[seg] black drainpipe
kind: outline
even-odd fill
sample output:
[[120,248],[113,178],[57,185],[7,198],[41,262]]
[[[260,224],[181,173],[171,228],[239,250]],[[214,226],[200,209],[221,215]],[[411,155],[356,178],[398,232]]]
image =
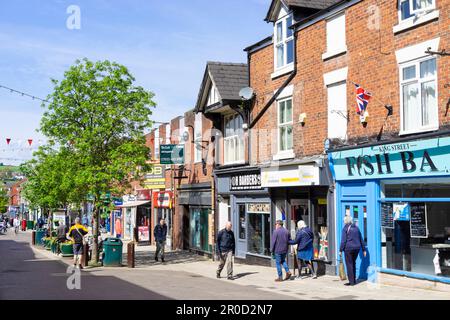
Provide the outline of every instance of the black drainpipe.
[[256,123],[257,123],[267,110],[273,103],[284,89],[292,80],[296,75],[297,71],[297,53],[296,49],[297,45],[297,33],[294,28],[294,43],[293,47],[294,51],[294,69],[288,78],[277,91],[263,108],[258,114],[254,120],[250,123],[249,128],[250,129],[254,127]]

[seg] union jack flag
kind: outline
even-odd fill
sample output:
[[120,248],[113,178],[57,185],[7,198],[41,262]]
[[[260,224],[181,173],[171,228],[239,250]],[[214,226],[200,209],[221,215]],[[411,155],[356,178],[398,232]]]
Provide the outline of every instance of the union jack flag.
[[363,115],[366,109],[370,99],[371,95],[370,93],[365,90],[357,84],[355,84],[356,88],[356,94],[357,110],[357,114],[362,115]]

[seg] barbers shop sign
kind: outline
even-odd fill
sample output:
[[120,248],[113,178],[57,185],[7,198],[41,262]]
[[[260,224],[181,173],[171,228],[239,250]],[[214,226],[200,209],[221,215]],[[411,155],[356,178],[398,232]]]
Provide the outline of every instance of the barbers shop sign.
[[261,173],[262,172],[258,171],[256,172],[236,174],[231,176],[230,179],[230,189],[231,191],[254,190],[260,190],[262,189],[261,184]]
[[333,152],[329,155],[331,170],[337,180],[383,179],[389,178],[440,176],[450,175],[450,137],[444,137],[425,140],[412,141],[399,143]]

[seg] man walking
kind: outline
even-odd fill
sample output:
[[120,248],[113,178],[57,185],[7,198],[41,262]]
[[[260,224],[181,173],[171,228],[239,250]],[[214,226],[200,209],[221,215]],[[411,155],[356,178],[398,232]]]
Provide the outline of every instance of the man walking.
[[221,273],[226,263],[227,267],[227,280],[233,280],[233,262],[232,260],[235,253],[235,239],[234,234],[232,230],[232,225],[229,220],[226,224],[225,228],[220,231],[217,236],[217,250],[220,260],[220,264],[216,273],[218,279],[219,278]]
[[156,246],[155,261],[158,261],[158,256],[161,251],[161,261],[164,262],[165,249],[167,233],[167,226],[164,219],[161,219],[159,224],[155,226],[154,231],[154,237],[156,242]]
[[81,262],[83,257],[84,237],[88,232],[88,231],[84,226],[80,224],[80,219],[78,216],[75,220],[75,225],[72,226],[69,231],[69,236],[74,243],[73,245],[74,263],[74,267],[79,266],[80,269],[83,269]]
[[271,248],[272,256],[275,257],[278,276],[275,280],[277,282],[283,281],[282,276],[282,265],[286,272],[285,280],[290,279],[291,275],[289,268],[286,261],[286,256],[288,252],[289,242],[291,238],[288,230],[283,227],[283,220],[276,220],[276,228],[273,233],[272,240]]
[[66,241],[66,228],[64,224],[59,222],[60,221],[56,221],[55,224],[57,227],[57,249],[57,254],[61,253],[60,252],[60,244]]

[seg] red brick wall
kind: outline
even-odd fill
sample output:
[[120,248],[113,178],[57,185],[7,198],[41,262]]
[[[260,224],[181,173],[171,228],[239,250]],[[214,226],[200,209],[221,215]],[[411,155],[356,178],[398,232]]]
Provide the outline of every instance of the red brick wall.
[[[393,28],[398,22],[398,14],[395,1],[382,1],[379,12],[381,17],[379,30],[371,27],[373,12],[372,7],[380,1],[366,0],[346,9],[346,31],[347,53],[341,56],[323,61],[322,54],[326,52],[326,23],[322,20],[298,32],[297,51],[297,76],[289,83],[294,85],[293,100],[293,115],[294,151],[297,158],[323,153],[323,143],[327,136],[327,92],[323,78],[323,74],[348,66],[348,80],[358,83],[373,94],[374,98],[370,102],[368,107],[369,117],[367,126],[363,127],[356,112],[355,87],[351,82],[347,82],[347,108],[350,114],[348,129],[348,139],[354,139],[376,136],[385,121],[386,109],[378,100],[393,106],[394,115],[388,118],[383,132],[398,134],[400,125],[399,70],[395,55],[396,50],[428,40],[440,37],[440,49],[448,49],[450,33],[448,28],[450,13],[449,0],[437,0],[437,5],[440,12],[438,21],[431,22],[394,35]],[[256,102],[251,114],[253,119],[289,75],[272,80],[270,75],[274,70],[274,60],[273,46],[271,45],[251,54],[250,59],[250,83],[256,94]],[[277,128],[277,112],[275,102],[266,112],[256,125],[252,133],[252,162],[264,162],[272,159],[272,155],[277,154],[277,139],[276,130],[272,136],[270,129]],[[450,125],[450,115],[445,118],[446,106],[449,97],[449,89],[443,87],[450,82],[449,69],[449,57],[437,57],[439,108],[439,121],[441,125]],[[298,123],[299,113],[307,113],[306,125],[303,127]]]

